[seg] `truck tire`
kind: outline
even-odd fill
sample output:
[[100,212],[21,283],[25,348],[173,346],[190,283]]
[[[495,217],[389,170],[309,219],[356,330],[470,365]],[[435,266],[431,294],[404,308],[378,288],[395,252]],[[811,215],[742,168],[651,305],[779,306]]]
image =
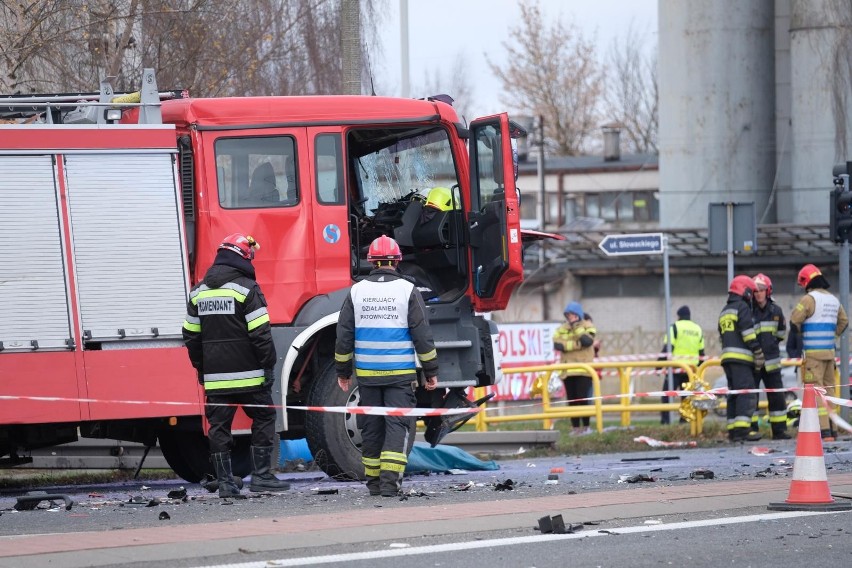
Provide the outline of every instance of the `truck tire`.
[[[168,430],[159,432],[158,436],[159,444],[163,457],[176,474],[187,482],[197,483],[205,479],[207,475],[216,476],[209,458],[209,448],[207,438],[202,432],[188,431]],[[232,453],[232,467],[234,475],[244,477],[251,473],[250,436],[235,436]]]
[[[328,412],[308,411],[305,420],[306,435],[308,446],[317,465],[330,477],[341,480],[358,480],[364,478],[363,467],[361,460],[361,434],[356,422],[356,415]],[[312,384],[307,399],[308,406],[357,406],[359,399],[357,386],[347,394],[338,387],[333,362],[329,361],[321,374]]]

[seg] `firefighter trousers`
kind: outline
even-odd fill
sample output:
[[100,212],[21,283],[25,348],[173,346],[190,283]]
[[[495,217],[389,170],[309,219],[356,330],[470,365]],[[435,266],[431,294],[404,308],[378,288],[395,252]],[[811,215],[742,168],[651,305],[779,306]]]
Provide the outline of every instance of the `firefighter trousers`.
[[[787,411],[785,394],[783,392],[767,393],[769,420],[773,435],[786,430]],[[763,381],[763,387],[769,389],[779,389],[783,388],[783,384],[780,370],[768,371],[764,368],[754,373],[755,383],[755,388],[760,388]],[[758,421],[759,411],[755,405],[755,410],[752,417],[753,429]],[[755,404],[756,406],[760,397],[756,397]]]
[[252,433],[251,445],[258,447],[268,447],[273,445],[275,441],[275,426],[276,412],[274,408],[270,387],[261,390],[243,393],[227,394],[207,394],[207,405],[205,409],[205,415],[210,425],[208,435],[211,453],[229,452],[233,444],[231,429],[233,421],[238,405],[264,405],[263,407],[253,406],[243,406],[243,410],[252,421],[251,429]]
[[[751,425],[751,417],[756,407],[756,394],[733,394],[728,396],[727,405],[727,426],[729,430],[743,429],[747,432]],[[726,362],[722,364],[726,375],[728,388],[732,390],[753,389],[755,384],[754,367],[751,363],[743,363]]]
[[[362,456],[368,486],[372,491],[377,485],[383,494],[397,492],[400,488],[409,452],[415,433],[416,417],[361,415],[360,420],[362,439]],[[415,408],[416,404],[414,389],[411,382],[406,382],[379,386],[359,385],[360,406]]]
[[[804,384],[811,384],[825,388],[829,395],[835,396],[835,388],[837,383],[837,379],[835,375],[835,360],[833,355],[829,358],[817,358],[806,353],[802,365]],[[831,425],[826,406],[833,406],[827,402],[818,402],[818,413],[821,432],[831,430]]]
[[[592,377],[584,375],[578,375],[574,376],[565,376],[564,381],[567,403],[570,406],[581,406],[590,405],[591,401],[582,399],[587,399],[591,396],[592,388]],[[574,428],[590,426],[590,416],[582,417],[570,417],[571,424]]]

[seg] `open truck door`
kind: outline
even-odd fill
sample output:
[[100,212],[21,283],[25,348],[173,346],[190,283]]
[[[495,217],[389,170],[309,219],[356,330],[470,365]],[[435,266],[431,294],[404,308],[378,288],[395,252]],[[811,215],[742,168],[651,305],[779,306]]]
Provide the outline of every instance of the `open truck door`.
[[515,183],[515,162],[511,139],[526,134],[521,127],[510,122],[507,114],[501,114],[472,121],[469,144],[470,168],[471,208],[468,214],[468,225],[472,259],[470,275],[473,293],[473,307],[481,312],[504,309],[512,292],[523,280],[522,245],[520,222],[520,205]]

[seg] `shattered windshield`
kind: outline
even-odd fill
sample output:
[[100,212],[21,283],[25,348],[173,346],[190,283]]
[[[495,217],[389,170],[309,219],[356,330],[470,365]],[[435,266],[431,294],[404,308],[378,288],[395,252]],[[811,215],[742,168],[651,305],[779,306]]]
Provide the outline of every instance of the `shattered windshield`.
[[[424,198],[432,187],[453,187],[459,182],[447,132],[442,129],[434,129],[424,132],[421,127],[413,136],[406,130],[358,131],[354,136],[353,147],[371,148],[357,157],[356,172],[365,210],[369,212],[375,211],[381,203],[391,203],[414,192]],[[390,142],[372,151],[372,148],[384,140]]]

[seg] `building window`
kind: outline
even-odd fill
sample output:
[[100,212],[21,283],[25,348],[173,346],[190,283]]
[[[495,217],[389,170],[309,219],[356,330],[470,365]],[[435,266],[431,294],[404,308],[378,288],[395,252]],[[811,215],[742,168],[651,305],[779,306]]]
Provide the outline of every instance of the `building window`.
[[[652,191],[621,191],[619,192],[593,193],[582,194],[584,215],[593,218],[600,218],[612,223],[649,222],[659,222],[659,204]],[[566,217],[571,213],[566,199]],[[580,199],[580,194],[571,197]]]
[[522,191],[520,214],[521,214],[521,219],[527,221],[538,221],[539,212],[538,207],[538,196],[535,192]]

